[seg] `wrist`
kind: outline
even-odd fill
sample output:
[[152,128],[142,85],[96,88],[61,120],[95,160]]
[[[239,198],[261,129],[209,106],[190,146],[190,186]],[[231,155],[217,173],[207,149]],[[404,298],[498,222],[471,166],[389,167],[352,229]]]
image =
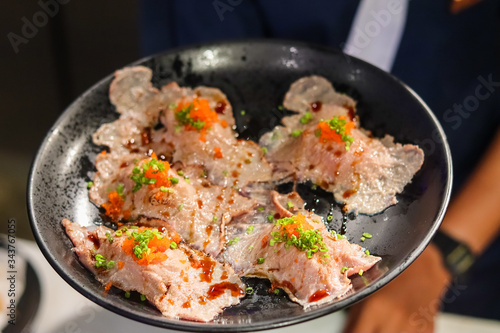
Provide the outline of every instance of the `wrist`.
[[451,273],[446,267],[444,263],[443,256],[440,250],[435,244],[431,242],[426,249],[424,253],[426,253],[429,257],[430,262],[432,262],[432,267],[429,269],[433,269],[436,274],[440,277],[440,281],[443,281],[443,284],[447,286],[451,281],[453,277]]

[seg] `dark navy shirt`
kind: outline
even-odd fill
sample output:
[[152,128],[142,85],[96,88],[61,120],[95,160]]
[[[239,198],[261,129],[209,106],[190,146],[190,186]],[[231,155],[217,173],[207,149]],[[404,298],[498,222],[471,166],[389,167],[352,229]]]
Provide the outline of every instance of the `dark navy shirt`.
[[[454,163],[454,191],[460,189],[485,151],[499,127],[500,120],[500,3],[495,0],[485,0],[456,15],[450,13],[448,0],[414,0],[409,3],[408,15],[402,40],[391,72],[414,89],[432,109],[441,123],[448,138]],[[292,39],[317,43],[339,48],[346,42],[359,1],[351,0],[336,1],[264,0],[220,0],[208,1],[186,0],[142,0],[142,47],[144,56],[178,46],[224,39],[265,37]],[[497,240],[471,270],[470,284],[449,302],[445,302],[445,310],[467,314],[500,319],[500,303],[496,298],[500,293],[500,286],[497,282],[500,271],[500,239]]]

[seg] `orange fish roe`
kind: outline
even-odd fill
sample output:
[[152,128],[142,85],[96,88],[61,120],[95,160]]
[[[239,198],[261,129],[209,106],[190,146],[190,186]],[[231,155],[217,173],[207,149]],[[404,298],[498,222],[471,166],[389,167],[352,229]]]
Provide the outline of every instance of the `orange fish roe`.
[[[168,172],[170,169],[170,164],[165,161],[158,160],[157,156],[154,152],[151,154],[151,158],[145,159],[142,161],[142,165],[134,167],[132,171],[131,179],[135,181],[135,185],[132,191],[135,192],[142,188],[143,185],[148,185],[149,190],[150,189],[165,187],[169,187],[172,186],[172,180],[176,180],[178,183],[178,179],[176,178],[169,177]],[[159,201],[159,196],[155,198]]]
[[303,230],[308,230],[313,228],[310,225],[306,220],[306,217],[302,214],[300,213],[295,216],[290,217],[292,218],[293,222],[289,224],[283,224],[281,230],[281,234],[283,235],[288,234],[289,236],[294,235],[298,238],[299,236],[299,227]]
[[188,103],[184,102],[180,102],[177,107],[175,116],[180,125],[184,125],[184,128],[189,131],[197,131],[201,134],[199,138],[201,141],[206,142],[206,131],[211,128],[213,124],[219,121],[218,117],[216,112],[210,108],[208,100],[200,98],[195,98],[192,102]]
[[[328,249],[319,231],[314,229],[309,223],[303,214],[299,213],[297,215],[280,219],[275,222],[276,231],[271,232],[272,238],[269,243],[270,246],[274,246],[279,243],[284,243],[285,250],[293,246],[299,250],[304,251],[309,259],[317,252],[327,252]],[[329,257],[328,253],[324,253],[323,258]]]
[[162,262],[168,258],[167,254],[163,253],[168,250],[167,249],[171,248],[173,241],[177,244],[181,240],[179,235],[175,233],[174,238],[170,239],[162,234],[160,234],[164,236],[159,239],[157,234],[153,234],[152,238],[147,241],[147,245],[148,251],[140,254],[141,258],[137,257],[136,253],[134,252],[134,248],[139,245],[139,243],[136,238],[141,233],[142,233],[146,230],[152,230],[149,228],[140,228],[135,231],[132,235],[124,240],[122,244],[122,249],[126,254],[131,255],[136,262],[140,265],[154,265]]
[[164,199],[165,194],[164,192],[158,191],[154,196],[154,197],[158,202],[162,201],[163,197]]
[[124,266],[125,265],[124,262],[120,261],[118,263],[118,269],[121,270]]
[[[105,214],[113,218],[114,219],[118,219],[122,213],[122,209],[124,204],[124,202],[123,198],[119,195],[117,191],[112,192],[108,193],[108,202],[105,203],[101,206],[106,210]],[[127,217],[124,216],[124,218],[129,218],[130,216],[130,212],[129,212]]]
[[221,153],[221,148],[219,147],[214,147],[214,158],[221,159],[223,158],[222,151]]
[[262,247],[265,247],[267,244],[268,236],[266,235],[262,238],[261,243],[262,241]]
[[123,213],[123,218],[127,220],[130,219],[131,215],[131,214],[130,210],[126,209],[128,210],[124,210]]
[[106,296],[112,286],[113,284],[113,282],[111,281],[105,286],[104,291],[104,293]]
[[153,188],[158,188],[162,186],[166,187],[170,187],[172,184],[168,176],[168,172],[170,168],[170,164],[166,161],[162,161],[158,160],[157,155],[153,152],[150,160],[156,160],[156,164],[160,164],[164,166],[162,171],[160,171],[157,165],[152,165],[144,174],[145,177],[152,179],[156,179],[156,183],[149,185],[150,189]]
[[221,119],[220,123],[223,128],[226,128],[229,124],[226,122],[228,121],[222,120]]
[[175,232],[169,236],[171,236],[171,241],[176,242],[174,243],[178,244],[180,243],[182,239],[178,233]]
[[345,115],[339,117],[334,117],[328,121],[322,121],[318,123],[317,127],[316,136],[319,137],[319,141],[323,143],[326,142],[332,142],[330,141],[341,143],[346,142],[346,150],[349,150],[350,145],[353,141],[353,137],[351,135],[351,131],[355,126],[354,122],[347,122]]

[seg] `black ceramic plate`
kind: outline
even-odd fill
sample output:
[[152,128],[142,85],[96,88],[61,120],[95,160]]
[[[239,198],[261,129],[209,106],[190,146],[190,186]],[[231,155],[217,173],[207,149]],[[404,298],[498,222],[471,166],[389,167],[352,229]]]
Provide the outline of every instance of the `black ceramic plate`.
[[[398,198],[399,203],[374,216],[347,216],[346,233],[350,241],[359,242],[362,232],[370,232],[374,237],[363,243],[371,252],[384,258],[377,267],[353,279],[354,291],[341,300],[305,311],[282,294],[270,295],[265,280],[249,279],[256,292],[242,301],[239,305],[228,308],[212,323],[198,323],[164,318],[155,308],[137,300],[126,300],[120,291],[112,290],[107,296],[103,296],[103,288],[79,262],[71,249],[72,245],[61,227],[61,221],[64,217],[87,227],[101,221],[98,209],[88,199],[86,183],[93,178],[95,156],[102,148],[91,143],[91,135],[101,124],[115,120],[117,116],[108,98],[108,91],[112,76],[107,77],[86,92],[65,111],[50,131],[41,146],[32,167],[28,187],[28,205],[33,232],[44,255],[57,272],[78,291],[101,306],[130,318],[149,324],[176,329],[196,331],[247,331],[284,326],[315,318],[349,306],[385,285],[404,270],[422,252],[441,222],[449,199],[452,179],[450,153],[442,130],[433,114],[414,92],[395,78],[363,61],[348,57],[339,51],[308,44],[284,41],[238,41],[179,49],[144,59],[134,64],[147,66],[154,71],[153,82],[158,87],[172,81],[189,86],[206,85],[220,88],[228,97],[233,106],[240,136],[255,140],[275,126],[286,112],[278,109],[291,83],[301,77],[313,74],[322,75],[331,81],[336,89],[349,95],[358,101],[358,111],[362,126],[372,131],[377,137],[387,133],[404,143],[424,143],[425,161],[422,168]],[[308,201],[308,207],[325,216],[331,209],[334,218],[329,227],[339,230],[344,220],[339,208],[332,201],[331,196],[304,185],[298,188]]]

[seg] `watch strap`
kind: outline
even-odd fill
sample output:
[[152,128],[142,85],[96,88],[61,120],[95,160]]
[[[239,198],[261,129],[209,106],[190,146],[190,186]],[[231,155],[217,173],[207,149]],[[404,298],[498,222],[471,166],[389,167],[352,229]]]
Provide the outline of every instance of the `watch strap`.
[[475,261],[475,256],[467,245],[438,230],[435,235],[432,241],[440,251],[443,257],[443,262],[448,271],[454,276],[464,275]]

